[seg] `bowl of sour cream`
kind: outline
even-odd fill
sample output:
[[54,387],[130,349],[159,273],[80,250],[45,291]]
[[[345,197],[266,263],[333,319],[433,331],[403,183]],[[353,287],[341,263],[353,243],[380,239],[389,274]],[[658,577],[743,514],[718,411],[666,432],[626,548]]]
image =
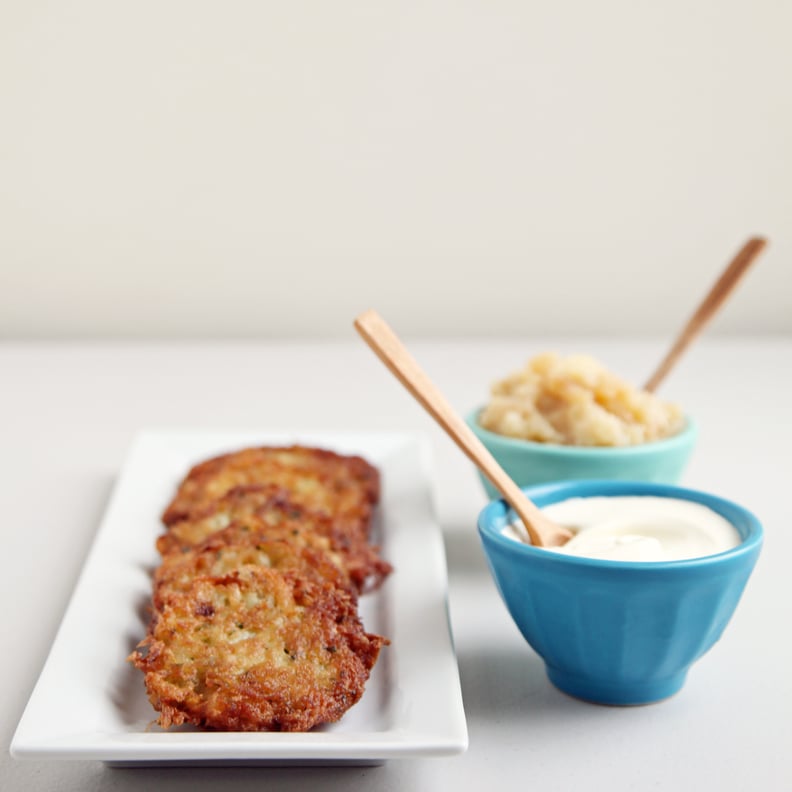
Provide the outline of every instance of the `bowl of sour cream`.
[[628,705],[649,703],[669,697],[681,689],[691,665],[714,645],[731,619],[760,552],[763,534],[759,520],[743,506],[708,493],[664,484],[630,481],[576,480],[524,488],[525,494],[554,520],[573,529],[573,538],[561,548],[545,549],[526,544],[524,529],[503,500],[492,501],[479,515],[478,528],[490,570],[500,594],[523,637],[544,661],[549,679],[557,688],[575,697],[602,704]]

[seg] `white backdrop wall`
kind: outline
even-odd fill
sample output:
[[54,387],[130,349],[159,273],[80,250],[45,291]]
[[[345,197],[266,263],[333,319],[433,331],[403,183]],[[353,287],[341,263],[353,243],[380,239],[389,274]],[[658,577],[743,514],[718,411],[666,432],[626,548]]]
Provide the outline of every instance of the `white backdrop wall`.
[[163,0],[138,2],[7,0],[0,5],[0,334],[6,337],[85,336],[346,336],[355,313],[375,305],[405,334],[457,335],[610,333],[669,334],[678,326],[736,248],[752,233],[767,234],[772,245],[710,332],[792,332],[792,4],[783,0],[717,0],[512,2],[429,0],[300,2]]

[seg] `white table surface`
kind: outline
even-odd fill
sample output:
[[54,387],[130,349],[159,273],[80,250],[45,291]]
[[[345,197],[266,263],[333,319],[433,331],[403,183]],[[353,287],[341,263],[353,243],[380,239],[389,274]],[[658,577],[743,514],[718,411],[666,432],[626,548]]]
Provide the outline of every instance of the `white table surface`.
[[[789,564],[792,553],[792,416],[792,338],[701,339],[663,388],[663,394],[683,404],[701,422],[700,440],[683,482],[729,497],[751,508],[766,525],[765,548],[735,615],[720,642],[693,667],[682,693],[660,704],[635,708],[607,708],[578,702],[557,692],[546,680],[541,663],[516,632],[489,578],[474,525],[485,498],[470,464],[352,333],[348,342],[32,343],[0,343],[0,511],[4,562],[0,583],[5,641],[0,657],[0,790],[209,790],[226,784],[229,789],[404,790],[557,789],[792,790],[792,617]],[[7,751],[11,738],[43,664],[129,444],[138,430],[151,427],[283,430],[422,431],[431,439],[436,473],[433,486],[448,559],[450,609],[470,738],[469,751],[454,757],[392,760],[380,767],[273,769],[257,768],[113,769],[96,762],[46,762],[13,760]],[[632,380],[642,382],[664,349],[663,342],[588,339],[413,341],[413,353],[461,411],[484,400],[489,383],[541,350],[587,351]]]

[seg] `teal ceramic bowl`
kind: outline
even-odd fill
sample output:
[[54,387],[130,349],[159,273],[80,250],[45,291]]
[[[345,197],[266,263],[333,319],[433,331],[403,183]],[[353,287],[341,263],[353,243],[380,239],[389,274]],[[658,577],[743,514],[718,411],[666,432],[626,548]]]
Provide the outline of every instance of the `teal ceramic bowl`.
[[671,696],[683,686],[690,666],[716,643],[733,614],[759,554],[763,535],[761,524],[749,511],[734,503],[704,492],[644,482],[598,481],[571,481],[523,489],[539,507],[574,497],[626,495],[647,495],[678,498],[703,504],[729,520],[742,536],[742,543],[729,551],[699,558],[667,562],[633,562],[590,559],[536,548],[501,535],[502,528],[515,518],[503,500],[493,501],[479,515],[478,528],[491,572],[504,603],[526,641],[544,661],[550,682],[572,696],[597,703],[620,705],[646,704]]
[[[512,438],[488,431],[478,424],[480,407],[465,416],[466,423],[514,481],[521,487],[562,480],[591,479],[610,479],[667,483],[672,484],[678,482],[686,466],[696,441],[697,425],[688,416],[685,427],[679,434],[664,440],[623,447],[586,447],[539,443]],[[501,496],[485,477],[479,474],[489,498],[496,498]]]

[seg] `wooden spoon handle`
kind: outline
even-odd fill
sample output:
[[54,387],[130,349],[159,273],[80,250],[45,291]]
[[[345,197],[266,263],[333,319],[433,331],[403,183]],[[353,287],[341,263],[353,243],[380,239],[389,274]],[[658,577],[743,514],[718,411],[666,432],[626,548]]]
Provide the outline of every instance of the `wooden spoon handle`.
[[751,238],[744,245],[720,276],[689,320],[662,361],[643,387],[645,391],[654,392],[688,347],[699,334],[729,296],[743,276],[768,244],[764,238]]
[[372,309],[357,317],[354,324],[361,336],[382,361],[404,386],[432,416],[470,459],[488,478],[510,504],[526,526],[532,545],[543,546],[562,544],[568,536],[555,539],[547,534],[547,526],[552,530],[556,528],[525,495],[501,467],[428,377],[384,320]]

